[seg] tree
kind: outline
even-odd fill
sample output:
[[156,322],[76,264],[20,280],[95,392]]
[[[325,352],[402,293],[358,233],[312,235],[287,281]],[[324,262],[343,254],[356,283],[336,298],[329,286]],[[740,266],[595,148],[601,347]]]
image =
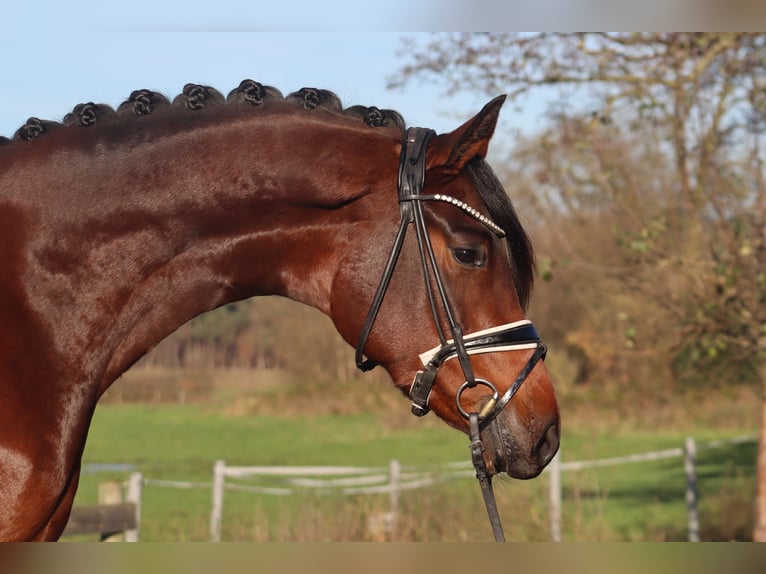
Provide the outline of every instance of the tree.
[[[455,34],[434,35],[428,43],[408,45],[409,60],[391,86],[402,85],[416,76],[436,79],[454,88],[480,90],[492,95],[505,90],[513,100],[541,86],[560,86],[563,101],[556,128],[538,141],[544,144],[576,132],[586,149],[559,162],[551,148],[538,148],[537,165],[545,165],[550,206],[580,212],[583,200],[611,198],[612,206],[600,206],[602,214],[616,205],[623,224],[616,227],[612,239],[623,248],[623,261],[631,270],[612,278],[624,288],[661,304],[680,329],[673,365],[702,373],[704,368],[748,365],[761,381],[762,400],[754,540],[766,541],[766,186],[764,182],[764,135],[766,131],[766,35],[741,33]],[[613,187],[616,166],[604,165],[609,149],[597,149],[598,143],[624,141],[628,132],[644,134],[639,141],[652,142],[661,153],[656,169],[671,174],[669,186],[663,177],[660,193],[641,202],[643,196]],[[633,189],[645,193],[652,188],[640,180]],[[571,113],[578,101],[581,113]],[[647,179],[657,179],[651,170]]]

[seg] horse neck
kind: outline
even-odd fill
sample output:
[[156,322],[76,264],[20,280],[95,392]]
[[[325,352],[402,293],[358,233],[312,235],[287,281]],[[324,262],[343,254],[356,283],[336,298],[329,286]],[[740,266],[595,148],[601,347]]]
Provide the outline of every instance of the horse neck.
[[37,226],[29,242],[33,263],[27,270],[31,306],[46,323],[56,348],[84,371],[99,372],[101,392],[147,350],[192,317],[225,304],[259,294],[280,294],[329,312],[330,291],[340,245],[350,224],[360,215],[356,204],[380,179],[380,165],[373,161],[350,169],[348,152],[363,147],[375,158],[386,148],[392,158],[391,186],[395,169],[394,138],[362,137],[362,130],[286,116],[248,121],[241,120],[183,131],[133,147],[116,146],[97,155],[73,148],[64,154],[55,154],[35,171],[39,189],[60,190],[30,209]]

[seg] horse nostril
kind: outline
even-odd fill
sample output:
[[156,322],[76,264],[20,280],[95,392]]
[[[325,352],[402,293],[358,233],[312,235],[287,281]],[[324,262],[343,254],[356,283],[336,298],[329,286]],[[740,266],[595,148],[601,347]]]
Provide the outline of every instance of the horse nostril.
[[559,436],[558,425],[554,422],[552,422],[538,440],[533,449],[533,454],[544,467],[553,457],[557,451],[559,446]]

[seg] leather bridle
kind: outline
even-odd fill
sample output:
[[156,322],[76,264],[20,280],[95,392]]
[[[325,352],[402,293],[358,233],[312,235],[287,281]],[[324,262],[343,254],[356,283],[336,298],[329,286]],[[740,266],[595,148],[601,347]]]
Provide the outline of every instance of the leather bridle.
[[[465,378],[455,397],[458,410],[469,421],[472,459],[482,490],[490,521],[496,540],[505,541],[492,490],[491,479],[487,472],[482,454],[481,431],[490,424],[510,401],[539,360],[545,357],[547,349],[531,322],[526,320],[503,325],[464,335],[448,298],[429,235],[423,211],[423,201],[445,202],[453,205],[478,221],[499,237],[505,237],[505,231],[474,208],[455,198],[443,194],[425,195],[421,193],[425,183],[426,147],[435,131],[422,128],[408,128],[403,140],[398,173],[398,199],[400,207],[400,225],[392,248],[363,326],[356,349],[356,364],[361,370],[366,371],[376,367],[376,362],[364,357],[364,349],[386,293],[404,243],[408,227],[414,224],[421,264],[431,312],[440,341],[439,346],[420,355],[425,369],[417,372],[410,390],[413,415],[422,416],[429,412],[428,402],[440,365],[452,358],[457,358]],[[471,354],[534,349],[531,356],[507,391],[501,395],[493,383],[475,376],[470,359]],[[483,386],[491,390],[491,395],[478,412],[468,412],[462,407],[461,398],[465,389]],[[440,319],[440,308],[452,338],[447,335]]]

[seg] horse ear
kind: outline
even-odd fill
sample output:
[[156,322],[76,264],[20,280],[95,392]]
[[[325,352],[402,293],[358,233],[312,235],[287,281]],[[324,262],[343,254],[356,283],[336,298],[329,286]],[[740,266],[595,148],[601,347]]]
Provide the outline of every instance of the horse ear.
[[452,132],[438,135],[432,139],[428,149],[427,168],[439,168],[451,175],[457,175],[469,161],[477,157],[485,158],[487,152],[489,141],[494,131],[500,110],[506,98],[504,94],[490,101],[479,113]]

